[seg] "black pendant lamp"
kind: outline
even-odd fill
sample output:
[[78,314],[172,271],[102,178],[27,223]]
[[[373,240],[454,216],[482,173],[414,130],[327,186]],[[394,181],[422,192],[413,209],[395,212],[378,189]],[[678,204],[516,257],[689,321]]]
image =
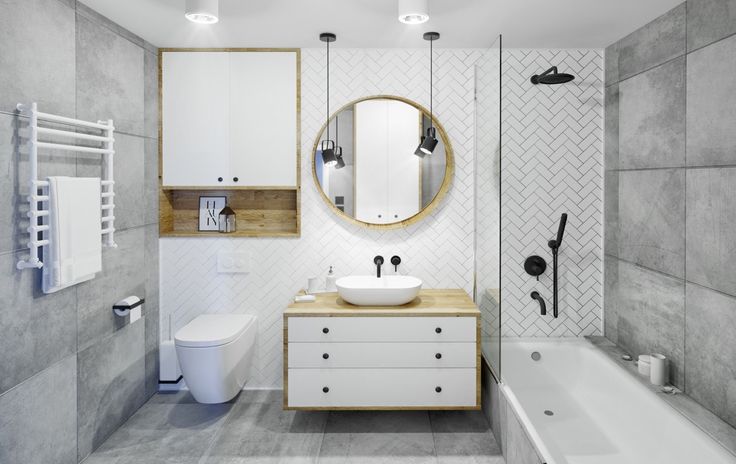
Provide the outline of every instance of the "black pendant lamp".
[[423,39],[430,41],[430,126],[427,130],[426,136],[422,136],[421,141],[414,154],[420,157],[423,157],[433,153],[438,143],[436,136],[436,131],[433,125],[433,42],[440,38],[440,34],[436,32],[428,32],[423,35]]
[[339,143],[339,123],[338,114],[336,114],[335,119],[335,154],[337,162],[335,169],[341,169],[345,167],[345,163],[343,159],[343,150]]
[[334,141],[330,139],[329,116],[330,118],[330,85],[329,81],[330,75],[330,60],[329,43],[336,41],[336,35],[332,33],[321,33],[319,37],[321,41],[326,42],[327,56],[327,79],[326,77],[327,93],[326,120],[327,134],[326,139],[321,142],[321,147],[323,162],[326,167],[334,166],[338,164],[336,153],[336,145]]

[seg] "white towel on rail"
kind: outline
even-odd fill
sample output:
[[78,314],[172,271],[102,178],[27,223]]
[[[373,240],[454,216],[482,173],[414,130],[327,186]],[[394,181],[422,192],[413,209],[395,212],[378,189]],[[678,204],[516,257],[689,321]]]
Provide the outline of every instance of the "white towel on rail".
[[42,273],[42,288],[44,293],[51,293],[93,278],[97,272],[101,272],[101,185],[100,178],[59,177],[47,177],[49,184],[49,229],[46,236],[50,242],[44,249]]

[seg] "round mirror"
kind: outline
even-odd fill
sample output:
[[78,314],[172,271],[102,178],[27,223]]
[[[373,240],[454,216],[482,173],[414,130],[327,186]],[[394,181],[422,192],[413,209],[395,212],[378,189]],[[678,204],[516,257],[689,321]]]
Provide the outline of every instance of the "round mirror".
[[449,188],[454,169],[452,148],[445,131],[436,119],[431,120],[429,111],[411,100],[390,96],[374,96],[351,102],[332,115],[328,125],[324,125],[313,149],[313,176],[324,199],[334,211],[352,222],[373,227],[392,228],[406,226],[419,220],[436,207]]

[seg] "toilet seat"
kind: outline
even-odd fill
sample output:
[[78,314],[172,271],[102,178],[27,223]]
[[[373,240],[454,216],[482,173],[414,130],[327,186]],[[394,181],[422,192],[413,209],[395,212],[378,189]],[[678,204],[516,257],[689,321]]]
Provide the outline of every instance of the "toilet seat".
[[201,315],[195,318],[175,334],[175,344],[182,347],[201,348],[214,347],[224,345],[231,342],[236,339],[254,323],[255,317],[250,315],[234,314],[210,314],[208,315]]

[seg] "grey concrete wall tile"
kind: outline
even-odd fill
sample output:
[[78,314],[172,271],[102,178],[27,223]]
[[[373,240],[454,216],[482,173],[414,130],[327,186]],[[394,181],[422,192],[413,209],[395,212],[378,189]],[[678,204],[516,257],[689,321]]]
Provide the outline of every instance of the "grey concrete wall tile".
[[90,120],[113,118],[116,129],[121,132],[144,136],[144,49],[120,36],[108,28],[88,19],[84,14],[77,14],[77,52],[76,61],[77,111],[80,118]]
[[158,54],[147,51],[144,55],[144,112],[145,134],[147,137],[158,138],[159,111],[158,100],[159,93],[158,76]]
[[66,4],[55,0],[3,0],[0,18],[0,99],[0,111],[13,112],[17,103],[38,102],[41,111],[75,117],[75,11]]
[[[118,231],[141,226],[145,224],[148,213],[146,204],[145,159],[146,153],[145,144],[146,138],[122,134],[115,134],[114,178],[115,204],[114,214],[115,218],[115,227]],[[101,177],[103,172],[103,164],[99,155],[80,154],[77,158],[77,175],[89,177]]]
[[158,390],[159,366],[160,322],[159,299],[159,270],[158,225],[154,224],[145,227],[145,247],[144,254],[145,280],[145,345],[146,355],[145,359],[146,371],[146,396],[152,395]]
[[604,175],[604,253],[616,256],[618,253],[619,239],[618,241],[619,227],[619,178],[620,176],[618,171],[607,171]]
[[76,380],[77,372],[75,355],[68,357],[28,380],[20,386],[0,396],[0,463],[46,463],[77,464],[76,441],[76,411],[77,397]]
[[687,0],[687,33],[688,51],[699,48],[736,33],[736,0]]
[[617,258],[607,255],[604,258],[604,295],[603,299],[604,303],[604,336],[610,340],[618,340],[618,330],[619,308],[617,295],[619,286],[618,271],[619,262]]
[[16,263],[24,254],[0,254],[0,300],[3,306],[0,315],[0,393],[4,392],[67,356],[76,353],[76,309],[75,288],[68,288],[46,296],[40,289],[40,271],[28,269],[22,271],[16,270]]
[[619,169],[619,87],[617,83],[606,88],[604,95],[605,99],[604,118],[604,124],[605,128],[604,135],[604,164],[605,170]]
[[144,191],[145,201],[144,216],[143,220],[145,224],[157,224],[159,221],[159,169],[158,146],[158,139],[145,138],[144,157]]
[[736,168],[710,168],[706,169],[689,169],[687,175],[687,280],[736,296],[736,273],[732,272],[736,258],[735,232],[736,226]]
[[[732,109],[736,107],[736,58],[736,36],[727,39],[701,49],[688,55],[687,72],[687,163],[691,166],[708,166],[728,164],[736,165],[736,112]],[[736,18],[736,1],[734,1],[734,14]]]
[[685,58],[682,57],[619,83],[619,144],[619,167],[622,169],[685,166],[685,129],[686,125],[685,108],[686,101],[685,82]]
[[80,461],[100,445],[145,402],[145,374],[144,321],[137,321],[78,354],[78,457]]
[[99,25],[108,29],[116,34],[140,47],[144,47],[146,43],[142,38],[133,33],[94,10],[83,3],[78,3],[77,7],[77,11],[79,15]]
[[685,306],[684,281],[667,276],[623,261],[618,261],[617,313],[606,315],[606,319],[616,317],[616,338],[607,337],[634,355],[652,353],[663,353],[670,361],[670,381],[681,389],[684,385],[684,342]]
[[619,72],[620,80],[627,79],[633,75],[654,67],[685,53],[686,45],[686,5],[683,3],[619,41]]
[[704,406],[717,414],[732,426],[736,427],[736,349],[736,344],[727,342],[723,336],[713,336],[717,334],[736,334],[736,299],[693,284],[687,284],[686,367],[685,391]]
[[609,86],[619,82],[619,71],[618,67],[619,59],[619,43],[617,42],[605,48],[604,53],[604,85]]
[[118,248],[104,248],[102,260],[103,270],[96,278],[76,286],[78,301],[77,305],[78,349],[82,350],[100,343],[112,334],[126,326],[128,318],[121,318],[113,314],[112,305],[117,301],[131,295],[145,297],[145,255],[144,248],[145,232],[143,227],[115,233],[115,238]]
[[634,171],[620,171],[619,176],[619,213],[618,217],[619,229],[618,236],[619,250],[618,257],[677,277],[684,277],[685,241],[685,169],[680,169],[666,170]]
[[509,410],[507,417],[507,432],[505,454],[506,464],[541,464],[542,461],[537,454],[521,423],[513,411]]

